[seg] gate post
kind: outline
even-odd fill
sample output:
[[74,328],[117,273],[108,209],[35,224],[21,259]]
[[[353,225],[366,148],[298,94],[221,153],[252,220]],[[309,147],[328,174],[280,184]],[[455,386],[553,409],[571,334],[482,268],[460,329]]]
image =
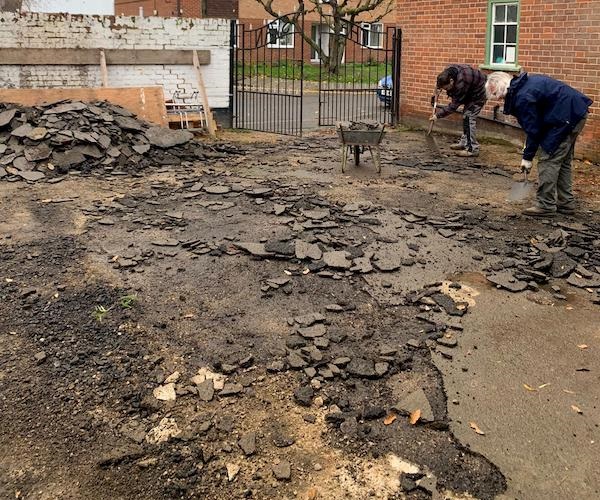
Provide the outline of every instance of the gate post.
[[230,55],[229,59],[230,67],[229,92],[229,124],[230,128],[234,128],[234,90],[237,85],[237,67],[235,53],[237,49],[236,39],[237,35],[236,24],[236,20],[231,20],[230,29]]
[[397,28],[394,33],[393,40],[392,78],[392,87],[393,91],[392,96],[392,124],[397,125],[400,120],[400,113],[401,105],[400,107],[401,64],[402,40],[402,28]]
[[300,106],[299,115],[299,136],[302,137],[303,131],[303,121],[304,87],[304,53],[305,41],[303,37],[305,34],[305,23],[304,8],[301,15],[301,25],[302,35],[300,38],[301,47],[300,62],[300,99],[299,108]]

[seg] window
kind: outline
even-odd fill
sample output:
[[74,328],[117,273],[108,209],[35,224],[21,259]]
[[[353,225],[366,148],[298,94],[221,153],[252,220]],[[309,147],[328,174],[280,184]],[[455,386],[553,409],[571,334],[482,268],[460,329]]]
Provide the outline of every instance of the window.
[[292,23],[287,23],[281,20],[276,20],[268,23],[268,42],[267,46],[270,48],[294,48],[294,31]]
[[383,48],[383,23],[361,23],[362,35],[362,46],[369,48]]
[[488,37],[488,42],[486,54],[486,66],[493,67],[500,67],[506,69],[517,69],[518,28],[519,24],[519,2],[514,0],[490,0],[489,8]]

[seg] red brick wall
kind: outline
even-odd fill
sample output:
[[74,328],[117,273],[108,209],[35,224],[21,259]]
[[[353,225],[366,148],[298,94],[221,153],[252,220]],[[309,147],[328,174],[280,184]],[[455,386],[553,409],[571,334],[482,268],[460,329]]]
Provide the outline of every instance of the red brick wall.
[[[177,17],[177,16],[197,18],[204,17],[223,18],[232,19],[237,17],[238,9],[238,0],[178,0],[137,0],[115,0],[115,14],[135,15],[139,14],[140,7],[143,7],[143,11],[145,16],[157,15],[163,17]],[[181,12],[178,14],[178,5]]]
[[[545,74],[564,81],[583,92],[595,101],[586,126],[578,143],[578,154],[600,162],[600,0],[521,0],[518,61],[525,71]],[[486,39],[488,2],[484,0],[457,1],[453,0],[397,0],[397,21],[403,32],[401,103],[403,117],[426,117],[430,111],[429,99],[434,89],[436,75],[449,63],[462,62],[478,66],[484,64]],[[489,103],[485,112],[489,117],[493,103]]]
[[143,12],[144,16],[148,16],[157,15],[163,17],[174,17],[178,16],[177,9],[177,0],[115,0],[115,14],[138,15],[141,7],[143,7]]
[[234,19],[238,17],[239,11],[239,4],[238,0],[205,0],[205,13],[206,17],[219,18]]

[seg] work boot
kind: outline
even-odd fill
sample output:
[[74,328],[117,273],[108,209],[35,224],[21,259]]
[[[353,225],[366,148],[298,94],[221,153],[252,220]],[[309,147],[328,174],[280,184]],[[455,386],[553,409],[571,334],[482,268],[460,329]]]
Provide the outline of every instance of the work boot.
[[568,215],[572,215],[575,213],[575,209],[574,207],[566,206],[558,206],[557,208],[557,212],[563,214]]
[[462,157],[478,157],[479,155],[479,151],[473,151],[465,150],[461,150],[456,153],[457,156]]
[[466,149],[466,146],[460,143],[457,143],[450,145],[450,149],[453,150],[462,150]]
[[552,217],[556,215],[556,212],[552,210],[546,209],[536,206],[523,210],[523,215],[534,217]]

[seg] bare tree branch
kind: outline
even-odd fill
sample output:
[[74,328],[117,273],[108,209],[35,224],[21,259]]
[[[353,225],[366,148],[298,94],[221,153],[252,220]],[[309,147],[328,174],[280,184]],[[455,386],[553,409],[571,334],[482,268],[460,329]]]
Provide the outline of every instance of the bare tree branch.
[[[336,72],[343,56],[345,45],[345,39],[343,35],[348,28],[348,23],[354,24],[357,18],[365,13],[373,13],[368,22],[377,22],[392,11],[394,4],[394,0],[298,0],[294,12],[281,16],[273,7],[273,0],[256,0],[265,10],[269,14],[275,18],[279,18],[286,22],[294,25],[294,30],[301,35],[304,41],[318,54],[320,59],[324,62],[331,72]],[[305,33],[300,21],[301,17],[311,13],[318,13],[322,22],[326,23],[330,33],[329,53],[325,53],[320,43],[312,39],[310,34]],[[382,8],[378,14],[374,13]]]

